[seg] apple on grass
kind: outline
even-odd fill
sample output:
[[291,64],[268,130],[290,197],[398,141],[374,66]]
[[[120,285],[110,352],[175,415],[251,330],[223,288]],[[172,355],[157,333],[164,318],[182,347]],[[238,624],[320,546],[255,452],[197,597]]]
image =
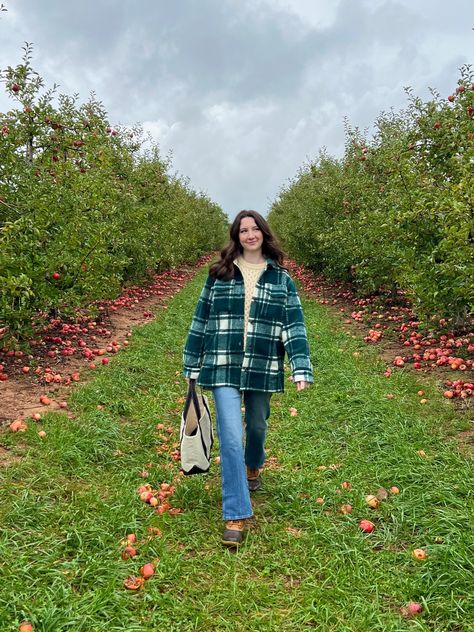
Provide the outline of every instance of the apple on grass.
[[408,618],[414,617],[421,613],[423,609],[422,605],[417,602],[410,601],[407,605],[399,609],[402,615]]
[[375,527],[374,523],[369,520],[363,519],[359,522],[359,528],[365,533],[372,533]]
[[427,553],[423,550],[425,549],[417,548],[412,551],[412,556],[417,560],[423,560],[427,558]]
[[145,580],[150,578],[155,572],[155,565],[152,563],[148,563],[143,565],[140,569],[140,573],[141,575]]

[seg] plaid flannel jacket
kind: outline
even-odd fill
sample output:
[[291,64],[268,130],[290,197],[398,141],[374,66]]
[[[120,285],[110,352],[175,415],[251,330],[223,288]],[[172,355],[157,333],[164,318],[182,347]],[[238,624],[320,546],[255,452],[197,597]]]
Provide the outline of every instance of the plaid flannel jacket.
[[246,345],[243,350],[244,330],[244,308],[245,292],[243,276],[239,268],[234,264],[234,278],[228,281],[215,279],[209,275],[200,295],[185,344],[183,356],[184,376],[195,380],[203,388],[213,388],[219,386],[230,386],[242,390],[252,390],[270,392],[284,391],[284,356],[286,350],[290,363],[293,381],[303,380],[313,383],[313,376],[306,331],[300,299],[294,282],[286,270],[282,269],[274,260],[268,258],[266,267],[257,282],[250,309]]

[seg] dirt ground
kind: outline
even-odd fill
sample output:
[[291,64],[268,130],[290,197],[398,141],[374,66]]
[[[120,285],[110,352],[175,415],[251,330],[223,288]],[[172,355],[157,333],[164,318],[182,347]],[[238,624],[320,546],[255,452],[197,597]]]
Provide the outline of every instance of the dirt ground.
[[[61,330],[64,326],[64,322],[54,323],[46,331],[37,331],[30,354],[17,357],[0,354],[0,363],[4,365],[4,371],[8,376],[8,380],[0,383],[0,429],[6,427],[14,420],[27,418],[36,413],[41,414],[48,410],[64,409],[67,413],[67,400],[74,383],[82,381],[81,372],[85,370],[87,374],[92,374],[92,369],[88,367],[91,361],[97,365],[105,358],[112,358],[116,348],[112,345],[112,352],[106,352],[113,341],[118,348],[127,345],[133,327],[146,324],[153,320],[153,313],[160,308],[166,308],[167,301],[186,285],[197,272],[208,260],[209,256],[201,258],[195,265],[183,265],[156,275],[152,283],[141,287],[128,288],[123,295],[114,301],[108,301],[101,304],[101,320],[80,319],[80,334],[69,335],[69,338],[80,338],[85,344],[85,348],[96,347],[105,352],[102,356],[94,355],[88,358],[84,357],[78,347],[73,355],[67,356],[59,354],[57,341],[48,339],[60,335],[67,338],[69,332],[62,334]],[[46,381],[48,372],[50,376],[60,375],[62,382]],[[47,406],[40,404],[41,395],[47,395],[51,401]],[[25,366],[31,369],[26,375],[21,371]],[[48,356],[48,351],[55,354],[52,358]],[[95,321],[97,326],[90,326]]]

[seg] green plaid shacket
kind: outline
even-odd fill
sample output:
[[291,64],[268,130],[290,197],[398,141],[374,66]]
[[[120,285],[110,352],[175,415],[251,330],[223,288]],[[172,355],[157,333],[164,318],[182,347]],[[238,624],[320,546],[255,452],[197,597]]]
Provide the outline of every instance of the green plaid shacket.
[[244,310],[245,292],[243,276],[239,268],[234,264],[235,277],[228,281],[215,279],[209,275],[200,295],[185,344],[183,356],[184,376],[196,380],[201,387],[209,389],[219,386],[228,386],[243,390],[251,390],[269,392],[280,392],[284,390],[284,356],[286,351],[291,367],[293,381],[303,380],[313,383],[313,374],[301,302],[294,282],[286,270],[282,269],[273,259],[268,258],[266,267],[257,282],[250,308],[246,345],[244,350]]

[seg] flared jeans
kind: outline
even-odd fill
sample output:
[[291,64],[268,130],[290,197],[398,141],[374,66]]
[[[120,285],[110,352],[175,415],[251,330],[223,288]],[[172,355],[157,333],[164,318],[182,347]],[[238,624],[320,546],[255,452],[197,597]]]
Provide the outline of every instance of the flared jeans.
[[[219,442],[222,492],[222,515],[224,520],[234,520],[252,517],[253,513],[247,479],[246,466],[252,469],[257,469],[263,466],[265,459],[265,451],[264,447],[267,430],[267,423],[270,413],[270,400],[273,393],[245,390],[240,392],[237,388],[223,386],[214,388],[213,394],[216,410],[216,423]],[[244,444],[244,433],[241,406],[242,405],[242,394],[245,408],[245,447]]]

